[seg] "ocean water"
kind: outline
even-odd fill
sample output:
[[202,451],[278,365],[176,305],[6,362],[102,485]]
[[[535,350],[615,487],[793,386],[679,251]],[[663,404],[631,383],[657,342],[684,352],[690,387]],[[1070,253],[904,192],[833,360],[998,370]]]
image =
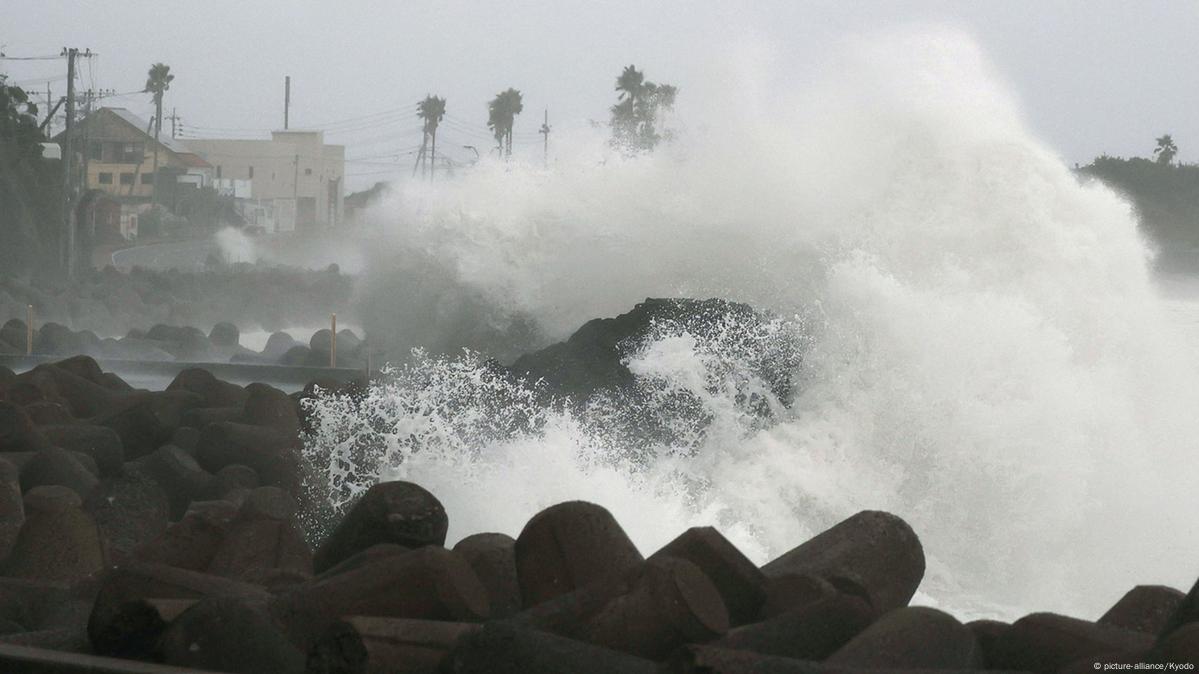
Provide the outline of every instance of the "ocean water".
[[[906,518],[923,540],[929,566],[918,600],[969,617],[1011,617],[1036,608],[1095,618],[1136,583],[1189,586],[1199,572],[1199,481],[1198,309],[1186,290],[1153,279],[1150,254],[1128,205],[1100,184],[1084,184],[1029,130],[1012,95],[968,36],[944,28],[915,28],[852,38],[792,91],[762,86],[760,62],[731,58],[723,97],[681,96],[676,143],[649,156],[624,158],[592,127],[561,130],[551,167],[487,162],[452,180],[400,189],[372,212],[381,235],[367,273],[384,292],[377,314],[432,324],[448,317],[412,301],[420,281],[392,261],[417,256],[438,271],[443,308],[456,293],[491,308],[477,319],[502,329],[505,316],[533,320],[540,331],[529,347],[565,336],[588,318],[621,314],[646,296],[726,297],[772,312],[779,320],[765,333],[744,334],[736,324],[707,339],[666,324],[625,353],[642,391],[635,400],[603,400],[580,412],[539,404],[530,386],[502,382],[473,354],[418,354],[357,406],[332,396],[315,403],[317,427],[306,448],[334,507],[379,479],[411,479],[435,492],[449,510],[451,540],[484,530],[515,534],[537,510],[568,498],[595,501],[611,510],[646,554],[692,525],[715,525],[757,562],[765,562],[860,509],[884,509]],[[782,341],[801,350],[794,399],[774,400],[751,365]],[[672,431],[664,442],[639,441],[635,430],[648,419]]]

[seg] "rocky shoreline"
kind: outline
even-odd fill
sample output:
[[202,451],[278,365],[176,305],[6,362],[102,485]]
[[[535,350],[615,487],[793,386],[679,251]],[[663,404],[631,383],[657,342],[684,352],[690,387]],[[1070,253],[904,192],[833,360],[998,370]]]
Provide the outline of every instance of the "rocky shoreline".
[[144,663],[223,672],[607,672],[804,673],[878,671],[1093,671],[1102,665],[1150,668],[1199,660],[1199,584],[1189,594],[1159,586],[1137,586],[1097,621],[1034,612],[1012,623],[985,620],[963,623],[941,610],[908,605],[924,575],[924,552],[918,536],[902,519],[884,512],[861,512],[758,568],[713,528],[692,528],[650,555],[638,550],[603,505],[578,501],[555,504],[532,517],[517,537],[484,531],[445,547],[449,516],[435,496],[414,483],[388,481],[369,488],[320,541],[299,520],[305,495],[301,452],[307,391],[291,395],[262,384],[234,386],[200,369],[185,370],[162,392],[135,390],[83,355],[21,373],[0,372],[0,671],[149,672]]

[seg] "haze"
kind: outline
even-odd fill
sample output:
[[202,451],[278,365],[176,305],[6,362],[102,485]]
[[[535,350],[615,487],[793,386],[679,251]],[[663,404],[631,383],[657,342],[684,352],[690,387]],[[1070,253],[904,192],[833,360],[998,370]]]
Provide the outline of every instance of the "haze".
[[[1099,154],[1149,156],[1156,136],[1170,132],[1179,144],[1181,162],[1199,158],[1199,120],[1191,113],[1199,102],[1199,47],[1199,4],[1178,2],[1043,2],[965,3],[939,2],[759,2],[754,4],[667,2],[471,2],[405,3],[256,1],[192,3],[121,2],[118,6],[60,1],[8,2],[0,49],[11,56],[52,54],[69,45],[100,53],[83,72],[85,85],[123,93],[141,90],[149,63],[166,62],[177,76],[166,103],[177,111],[186,137],[254,137],[282,124],[283,76],[292,75],[292,127],[313,127],[373,115],[351,129],[329,134],[329,141],[347,145],[347,157],[373,158],[420,142],[414,103],[429,92],[448,98],[447,112],[460,122],[461,131],[446,135],[445,149],[462,153],[461,144],[486,144],[486,101],[509,85],[524,92],[526,110],[516,131],[532,146],[545,108],[553,123],[607,119],[616,74],[633,62],[651,77],[680,86],[682,106],[703,106],[699,96],[721,95],[719,82],[711,82],[714,67],[750,45],[772,60],[773,77],[800,78],[838,39],[887,26],[915,22],[948,23],[970,31],[1020,98],[1031,127],[1070,164],[1086,163]],[[15,82],[42,92],[48,79],[57,97],[63,88],[62,61],[3,63]],[[349,162],[350,189],[385,177],[386,165]],[[149,118],[148,95],[134,93],[104,100]]]

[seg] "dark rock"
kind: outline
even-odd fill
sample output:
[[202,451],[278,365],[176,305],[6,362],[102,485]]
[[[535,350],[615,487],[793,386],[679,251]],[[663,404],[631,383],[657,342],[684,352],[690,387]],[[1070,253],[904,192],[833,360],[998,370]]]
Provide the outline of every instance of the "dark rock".
[[712,527],[692,527],[651,556],[650,560],[660,557],[672,557],[692,562],[712,581],[719,593],[728,612],[728,620],[732,626],[738,626],[755,621],[765,599],[764,588],[766,579],[762,572],[730,542]]
[[[770,319],[748,306],[719,299],[700,300],[682,299],[647,299],[628,312],[614,318],[594,319],[584,324],[566,341],[518,358],[510,368],[514,375],[533,381],[543,380],[552,392],[577,398],[586,398],[601,390],[630,389],[635,379],[624,362],[629,348],[635,347],[651,335],[656,325],[671,324],[699,337],[715,336],[731,321],[750,330],[765,326]],[[781,345],[777,352],[767,353],[754,366],[756,373],[769,383],[776,396],[785,400],[791,396],[791,375],[800,361],[798,345]]]
[[878,511],[863,511],[825,531],[767,564],[761,569],[768,577],[791,573],[806,573],[826,578],[847,577],[861,583],[870,596],[874,607],[880,614],[906,605],[917,589],[925,571],[925,558],[919,539],[906,522],[891,514]]
[[318,549],[314,559],[314,568],[319,574],[364,549],[380,543],[393,543],[410,548],[444,545],[448,524],[448,518],[442,505],[433,495],[418,485],[409,482],[393,481],[373,485],[350,509]]
[[515,540],[508,535],[497,533],[481,533],[464,538],[454,546],[453,551],[461,555],[472,567],[488,592],[491,600],[491,614],[492,619],[508,617],[521,609],[521,594],[515,566]]
[[597,505],[580,501],[571,501],[551,506],[531,518],[517,538],[515,550],[517,572],[521,587],[524,606],[530,607],[570,592],[592,582],[619,575],[638,566],[643,558],[621,527],[607,510]]

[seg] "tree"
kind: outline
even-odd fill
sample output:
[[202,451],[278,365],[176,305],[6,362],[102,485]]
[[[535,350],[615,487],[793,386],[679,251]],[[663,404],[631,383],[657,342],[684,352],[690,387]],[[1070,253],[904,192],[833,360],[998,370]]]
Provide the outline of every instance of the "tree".
[[431,140],[431,150],[429,154],[429,164],[430,168],[429,175],[431,181],[435,167],[436,131],[445,114],[446,106],[446,100],[437,96],[427,95],[417,106],[418,117],[424,120],[422,146],[417,160],[420,164],[425,156],[426,146]]
[[512,138],[515,116],[523,111],[522,93],[512,87],[501,92],[488,104],[489,112],[488,126],[492,131],[497,141],[501,156],[511,156],[512,148]]
[[43,160],[41,143],[46,141],[38,121],[39,110],[22,88],[9,85],[7,76],[0,72],[0,278],[41,268],[51,268],[61,235],[61,171],[58,162]]
[[144,92],[152,94],[152,100],[155,105],[154,139],[153,180],[152,202],[157,204],[158,198],[158,150],[162,121],[162,106],[164,93],[169,89],[174,77],[170,72],[170,67],[162,63],[156,63],[150,66]]
[[1157,155],[1157,163],[1169,165],[1177,153],[1178,149],[1170,134],[1166,134],[1156,139],[1156,147],[1153,154]]
[[611,108],[613,143],[627,152],[649,151],[665,138],[669,138],[671,132],[659,128],[659,113],[672,109],[676,101],[678,90],[674,85],[656,84],[645,79],[644,73],[629,64],[617,79],[615,89],[618,93],[618,103]]

